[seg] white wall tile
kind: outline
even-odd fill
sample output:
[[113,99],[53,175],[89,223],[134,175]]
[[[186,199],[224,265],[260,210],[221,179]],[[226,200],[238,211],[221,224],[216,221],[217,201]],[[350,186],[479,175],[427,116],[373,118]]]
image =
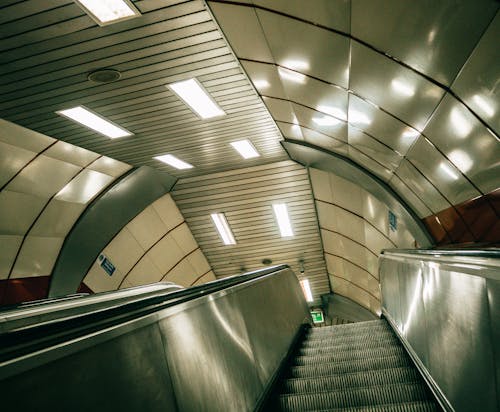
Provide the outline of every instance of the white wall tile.
[[45,199],[29,194],[14,192],[7,190],[0,191],[0,234],[7,235],[24,235],[35,219],[43,208],[46,203]]
[[30,161],[36,156],[36,153],[10,144],[4,143],[0,141],[0,188],[4,185]]
[[20,147],[33,152],[38,153],[57,140],[47,136],[2,119],[0,119],[0,141],[16,146]]
[[0,235],[0,244],[2,249],[0,255],[0,280],[7,279],[12,265],[17,254],[18,249],[21,244],[23,237],[21,236]]
[[50,237],[27,236],[23,244],[16,263],[12,272],[11,278],[19,278],[39,276],[47,276],[51,275],[52,270],[65,238]]
[[127,228],[141,246],[143,250],[147,250],[167,232],[167,228],[153,207],[149,206],[127,224]]

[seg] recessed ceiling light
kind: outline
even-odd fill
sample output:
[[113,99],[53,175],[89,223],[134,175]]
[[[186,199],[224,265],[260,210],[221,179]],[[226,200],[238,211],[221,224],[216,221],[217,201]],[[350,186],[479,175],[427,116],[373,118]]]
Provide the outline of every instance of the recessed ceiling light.
[[203,119],[206,119],[221,116],[226,114],[215,102],[197,80],[193,78],[188,80],[177,82],[167,86],[176,94],[198,115]]
[[293,236],[293,232],[290,221],[288,213],[286,204],[274,204],[273,206],[274,212],[280,229],[281,237],[288,237]]
[[300,73],[287,69],[280,67],[279,66],[278,71],[279,75],[284,79],[289,80],[296,83],[303,84],[306,82],[306,76]]
[[314,123],[315,123],[321,126],[332,126],[336,125],[340,123],[340,120],[330,116],[324,116],[322,117],[315,117],[312,119]]
[[300,284],[304,294],[305,298],[307,302],[313,302],[313,298],[312,293],[310,287],[309,281],[308,279],[304,279],[300,281]]
[[137,17],[141,15],[139,11],[134,6],[131,1],[127,0],[74,0],[92,19],[102,26]]
[[194,167],[190,164],[181,160],[174,156],[170,154],[165,154],[167,155],[156,156],[153,158],[167,164],[175,168],[180,169],[189,169]]
[[72,120],[110,138],[119,138],[133,135],[134,134],[108,120],[83,106],[77,106],[69,109],[58,111],[56,113]]
[[211,213],[211,217],[225,245],[232,245],[236,244],[234,237],[227,221],[223,213]]
[[249,140],[243,140],[239,141],[231,142],[231,144],[235,150],[237,150],[241,156],[245,159],[256,158],[254,157],[259,157],[260,155],[252,144]]

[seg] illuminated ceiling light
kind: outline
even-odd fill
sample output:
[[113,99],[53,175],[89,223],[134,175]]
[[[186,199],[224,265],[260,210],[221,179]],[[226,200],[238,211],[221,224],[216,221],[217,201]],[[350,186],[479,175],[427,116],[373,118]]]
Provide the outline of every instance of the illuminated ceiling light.
[[241,140],[239,141],[231,142],[231,144],[235,150],[237,150],[241,156],[245,159],[256,158],[254,157],[259,157],[260,155],[252,144],[249,140]]
[[293,232],[290,221],[288,213],[286,204],[274,204],[273,207],[276,218],[279,226],[280,232],[282,237],[288,237],[293,236]]
[[166,155],[155,156],[154,159],[158,160],[173,167],[181,170],[184,169],[189,169],[194,167],[190,164],[181,160],[174,156],[170,154],[166,154]]
[[406,82],[398,79],[394,79],[391,83],[391,86],[395,92],[406,97],[410,97],[414,96],[415,92],[415,87],[411,85],[410,85]]
[[291,81],[296,83],[303,84],[306,82],[306,76],[300,73],[280,67],[278,69],[279,74],[283,79]]
[[262,79],[258,79],[253,81],[254,86],[258,89],[265,89],[269,87],[270,85],[270,83],[266,80]]
[[451,125],[459,137],[467,137],[472,130],[472,126],[467,119],[463,114],[460,109],[456,107],[452,109],[450,116],[450,121]]
[[336,125],[340,123],[340,120],[336,119],[333,117],[327,116],[323,116],[325,117],[318,117],[312,118],[313,122],[321,126],[332,126]]
[[211,217],[219,233],[219,234],[225,245],[232,245],[236,244],[236,242],[228,223],[223,213],[211,213]]
[[469,155],[464,151],[462,150],[456,149],[449,153],[448,157],[454,165],[464,173],[466,173],[470,170],[473,165],[473,161]]
[[129,0],[74,0],[92,19],[102,26],[140,16],[140,13]]
[[459,176],[452,170],[450,166],[445,163],[441,163],[440,166],[440,170],[441,170],[449,177],[454,180],[458,180],[459,178]]
[[58,111],[56,113],[72,120],[110,138],[119,138],[134,135],[131,132],[115,124],[101,116],[82,106],[77,106],[69,109]]
[[345,121],[347,120],[346,113],[342,110],[338,108],[324,105],[319,105],[321,106],[317,106],[317,110],[331,115],[335,117]]
[[308,279],[304,279],[300,281],[300,285],[304,294],[304,296],[307,302],[313,302],[313,298],[312,293],[310,287],[309,281]]
[[349,123],[359,124],[363,124],[367,125],[371,124],[371,119],[365,114],[361,112],[354,110],[350,110],[349,113]]
[[487,117],[492,117],[495,113],[495,111],[491,104],[482,96],[480,95],[474,95],[472,99],[481,110]]
[[308,62],[303,60],[295,59],[288,59],[284,61],[283,60],[282,65],[291,69],[294,70],[300,71],[305,70],[309,70],[310,66]]
[[206,119],[221,116],[226,114],[215,102],[209,94],[205,90],[195,78],[170,84],[167,86],[192,109],[197,115],[203,119]]

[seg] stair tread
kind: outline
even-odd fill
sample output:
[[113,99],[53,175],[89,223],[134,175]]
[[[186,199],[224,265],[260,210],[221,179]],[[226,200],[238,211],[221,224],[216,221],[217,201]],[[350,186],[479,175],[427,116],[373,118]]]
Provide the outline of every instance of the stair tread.
[[303,346],[299,349],[299,353],[323,353],[331,351],[354,350],[357,348],[369,348],[386,347],[401,346],[400,342],[395,338],[383,340],[371,340],[351,342],[347,342],[339,343],[335,345],[331,344],[318,345],[312,346]]
[[301,393],[315,387],[325,390],[331,390],[343,388],[357,387],[378,386],[383,382],[383,384],[419,382],[419,376],[415,369],[408,366],[405,367],[389,368],[332,375],[324,375],[311,377],[297,378],[295,377],[286,379],[283,384],[283,390],[287,393]]
[[298,410],[321,409],[329,408],[333,407],[337,408],[347,405],[358,406],[397,403],[428,400],[428,393],[426,387],[421,383],[402,383],[362,387],[344,388],[335,390],[311,392],[296,394],[281,394],[279,398],[281,406],[288,410]]
[[436,404],[432,401],[418,401],[416,402],[408,402],[393,404],[389,404],[365,406],[350,408],[321,409],[321,410],[316,409],[307,411],[308,412],[437,412],[438,410]]
[[297,365],[309,363],[320,363],[327,362],[332,363],[349,360],[364,359],[368,357],[372,358],[381,357],[389,355],[394,355],[407,356],[402,346],[392,346],[390,347],[384,347],[366,348],[362,350],[346,351],[341,351],[321,354],[312,356],[313,355],[299,355],[294,358],[292,362],[293,364]]

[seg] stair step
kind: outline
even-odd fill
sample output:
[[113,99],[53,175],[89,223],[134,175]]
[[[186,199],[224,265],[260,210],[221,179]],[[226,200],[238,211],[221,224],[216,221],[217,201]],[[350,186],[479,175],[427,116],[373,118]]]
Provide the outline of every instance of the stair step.
[[428,394],[426,389],[422,384],[416,383],[400,383],[390,385],[365,387],[361,388],[352,388],[326,392],[319,392],[299,394],[288,394],[280,395],[279,401],[282,409],[286,411],[298,411],[333,408],[340,408],[346,405],[353,406],[378,405],[420,401],[424,401],[428,400]]
[[389,347],[400,346],[399,341],[395,337],[391,337],[384,340],[359,340],[351,342],[341,342],[343,343],[336,342],[336,344],[326,343],[322,345],[304,347],[300,348],[298,353],[301,355],[314,355],[334,352],[349,351],[353,351],[363,349],[371,349],[381,347]]
[[296,356],[293,360],[293,364],[298,365],[319,364],[323,363],[340,362],[350,360],[358,360],[378,357],[393,356],[407,356],[402,346],[392,346],[390,347],[379,347],[360,350],[335,352],[311,356]]
[[[333,327],[333,329],[323,332],[315,331],[315,329],[310,330],[306,334],[306,338],[311,340],[318,339],[323,339],[327,338],[331,336],[353,336],[362,334],[384,332],[384,331],[391,332],[393,331],[386,325],[379,325],[377,326],[369,326],[354,328],[345,329],[338,326]],[[325,327],[320,329],[326,329]]]
[[349,334],[337,335],[326,335],[322,337],[308,338],[304,339],[303,344],[305,346],[322,345],[331,342],[349,342],[356,341],[362,339],[384,340],[392,337],[396,339],[394,334],[390,331],[382,330],[384,331],[375,331],[367,330],[366,332],[358,334],[353,335]]
[[321,376],[305,378],[295,378],[287,379],[283,385],[283,392],[290,393],[319,392],[334,390],[345,388],[374,386],[407,382],[418,382],[420,377],[417,371],[410,367],[399,367],[401,368],[380,369],[372,371],[366,371],[350,373],[341,375]]
[[376,405],[370,406],[366,406],[351,408],[342,408],[328,409],[309,411],[310,412],[436,412],[440,411],[434,402],[427,402],[423,401],[421,402],[409,402],[394,404]]
[[404,367],[412,365],[410,359],[406,356],[397,356],[387,356],[370,359],[361,359],[342,362],[321,364],[319,365],[313,364],[302,366],[294,366],[290,368],[290,377],[300,378],[331,375],[349,373],[389,368]]
[[359,330],[366,329],[390,329],[390,327],[385,320],[377,320],[373,321],[361,322],[345,324],[328,326],[320,327],[314,327],[310,328],[308,332],[313,335],[317,334],[340,333],[348,333]]

